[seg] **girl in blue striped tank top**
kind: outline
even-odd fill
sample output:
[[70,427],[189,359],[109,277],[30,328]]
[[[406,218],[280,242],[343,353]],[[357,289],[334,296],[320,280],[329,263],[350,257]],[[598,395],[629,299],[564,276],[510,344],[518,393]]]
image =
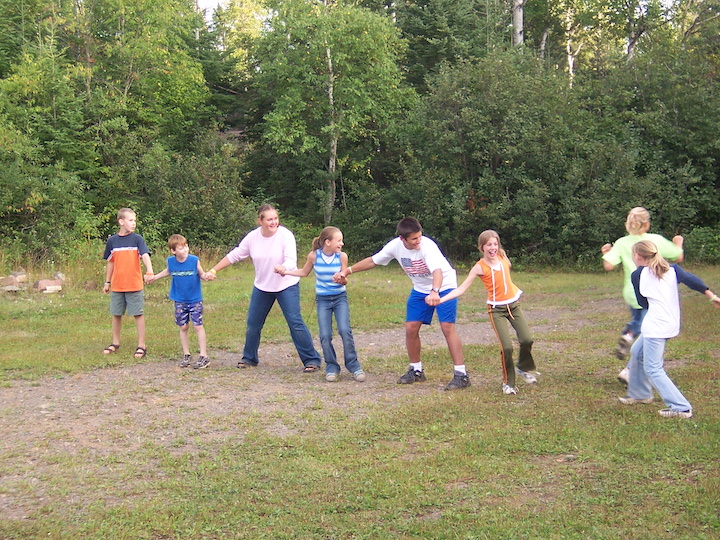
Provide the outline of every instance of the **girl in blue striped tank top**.
[[333,277],[336,273],[345,272],[348,266],[348,256],[341,250],[344,244],[342,232],[337,227],[325,227],[317,238],[313,239],[312,248],[302,269],[284,271],[283,275],[307,277],[313,269],[316,276],[316,301],[320,340],[326,365],[325,381],[332,382],[339,380],[341,370],[332,341],[333,333],[332,317],[335,316],[338,332],[342,340],[345,366],[356,381],[363,382],[366,376],[357,357],[350,321],[349,308],[345,284],[334,282]]

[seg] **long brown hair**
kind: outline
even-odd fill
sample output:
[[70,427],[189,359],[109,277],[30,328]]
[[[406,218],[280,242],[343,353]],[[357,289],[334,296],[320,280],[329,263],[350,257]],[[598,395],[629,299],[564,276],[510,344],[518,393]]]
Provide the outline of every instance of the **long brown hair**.
[[669,271],[670,265],[659,252],[657,247],[652,241],[644,240],[633,245],[632,252],[636,254],[646,262],[648,267],[658,278],[662,278],[665,273]]
[[502,246],[499,236],[497,232],[493,230],[485,230],[479,235],[478,240],[478,248],[482,255],[485,255],[482,248],[493,238],[497,239],[499,251],[502,257],[507,258],[507,256]]
[[312,242],[312,250],[322,249],[326,241],[333,238],[336,234],[341,232],[337,227],[329,226],[323,229],[318,237],[314,238]]

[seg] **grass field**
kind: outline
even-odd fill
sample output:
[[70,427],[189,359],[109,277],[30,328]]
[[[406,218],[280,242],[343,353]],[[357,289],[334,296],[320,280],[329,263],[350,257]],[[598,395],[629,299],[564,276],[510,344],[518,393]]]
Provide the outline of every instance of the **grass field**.
[[[369,382],[327,384],[319,377],[300,375],[297,359],[272,361],[249,374],[221,361],[202,371],[182,371],[174,365],[180,348],[164,281],[148,286],[146,303],[149,355],[144,361],[133,360],[135,333],[131,319],[125,322],[121,352],[106,358],[99,351],[111,341],[107,296],[83,287],[86,280],[102,280],[101,269],[69,272],[67,286],[59,295],[24,292],[0,297],[0,538],[148,538],[451,538],[720,538],[720,346],[717,327],[720,315],[701,294],[682,290],[683,331],[669,343],[665,358],[668,372],[696,409],[693,420],[660,419],[661,403],[628,407],[616,402],[624,390],[614,377],[621,366],[611,353],[627,315],[620,296],[621,274],[519,272],[513,277],[524,291],[523,305],[533,327],[540,382],[512,397],[500,394],[498,353],[495,344],[467,344],[464,351],[474,386],[462,391],[442,392],[442,383],[448,381],[450,360],[444,347],[423,351],[428,383],[399,387],[394,382],[408,362],[401,350],[362,358]],[[353,276],[348,289],[357,343],[388,328],[402,328],[409,284],[396,265]],[[220,273],[218,280],[204,285],[207,330],[212,358],[234,358],[240,350],[252,278],[251,267],[242,263]],[[479,282],[460,302],[460,324],[486,321]],[[276,310],[266,324],[263,340],[281,345],[290,339],[283,318]],[[317,334],[311,278],[302,282],[303,312],[313,335]],[[720,291],[720,268],[688,268]]]

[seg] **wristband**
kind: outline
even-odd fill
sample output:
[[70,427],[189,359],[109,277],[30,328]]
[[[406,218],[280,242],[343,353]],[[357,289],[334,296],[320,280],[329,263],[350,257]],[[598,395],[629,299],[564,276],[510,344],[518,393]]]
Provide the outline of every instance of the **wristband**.
[[212,268],[207,272],[212,274],[215,275],[217,274],[217,273],[215,269],[213,268]]
[[110,281],[106,281],[105,284],[111,284],[111,282]]
[[718,299],[718,296],[714,294],[712,298],[710,298],[710,301],[711,303],[714,302]]
[[348,275],[352,274],[353,270],[352,272],[352,266],[349,266],[347,270],[348,271]]

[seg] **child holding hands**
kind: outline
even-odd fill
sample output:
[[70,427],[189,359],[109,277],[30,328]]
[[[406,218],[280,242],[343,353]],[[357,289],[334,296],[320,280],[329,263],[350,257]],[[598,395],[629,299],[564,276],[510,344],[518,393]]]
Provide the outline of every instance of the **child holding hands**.
[[348,302],[345,284],[334,281],[333,276],[346,270],[348,266],[348,256],[341,250],[344,244],[342,232],[337,227],[325,227],[317,238],[313,239],[312,248],[302,269],[289,270],[282,266],[276,266],[275,271],[284,276],[307,277],[313,269],[316,276],[316,301],[320,340],[326,365],[325,381],[334,382],[339,379],[341,369],[337,361],[337,357],[332,341],[332,318],[334,313],[339,335],[342,340],[345,366],[357,382],[365,382],[366,376],[358,360],[351,327]]
[[197,256],[189,254],[189,248],[187,240],[183,235],[175,234],[168,239],[168,246],[172,254],[167,260],[167,268],[148,280],[148,284],[170,275],[171,283],[169,298],[175,302],[175,324],[180,327],[180,339],[184,355],[179,367],[185,368],[191,366],[192,358],[189,348],[189,323],[191,320],[197,334],[200,351],[200,358],[192,365],[193,369],[202,369],[207,367],[210,363],[207,351],[207,343],[206,334],[203,323],[203,302],[200,278],[205,280],[210,276],[203,269]]
[[[478,236],[478,249],[484,255],[472,268],[464,282],[456,289],[440,299],[441,303],[454,299],[465,293],[476,277],[480,278],[488,292],[487,304],[490,321],[501,346],[501,357],[503,372],[502,392],[507,395],[516,394],[515,379],[516,372],[529,384],[537,383],[537,377],[530,372],[536,370],[532,352],[533,338],[519,303],[522,292],[512,281],[510,275],[511,263],[501,245],[498,234],[492,230],[486,230]],[[520,346],[517,368],[513,367],[513,345],[507,322],[515,329]]]

